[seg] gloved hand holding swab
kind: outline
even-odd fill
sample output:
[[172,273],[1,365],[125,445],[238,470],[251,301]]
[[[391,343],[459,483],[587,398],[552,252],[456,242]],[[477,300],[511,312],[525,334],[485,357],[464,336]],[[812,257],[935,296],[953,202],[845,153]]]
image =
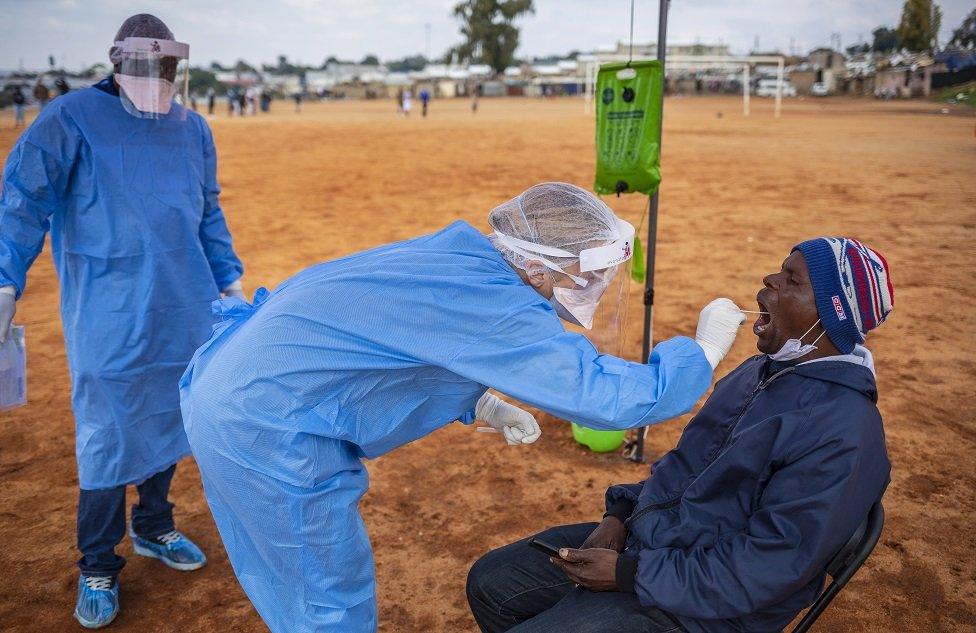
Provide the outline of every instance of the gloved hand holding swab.
[[701,347],[713,371],[730,349],[736,337],[738,329],[745,320],[743,312],[734,302],[727,298],[717,298],[704,307],[700,314],[695,340]]

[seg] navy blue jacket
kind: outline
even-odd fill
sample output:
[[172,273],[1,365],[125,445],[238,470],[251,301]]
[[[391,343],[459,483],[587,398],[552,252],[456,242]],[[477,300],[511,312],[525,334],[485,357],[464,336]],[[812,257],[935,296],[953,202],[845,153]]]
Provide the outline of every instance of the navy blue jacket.
[[779,631],[816,598],[824,583],[826,563],[844,544],[884,492],[890,472],[874,377],[867,367],[843,361],[820,361],[775,371],[765,355],[749,359],[717,383],[713,393],[685,429],[676,448],[656,462],[646,483],[612,486],[606,494],[608,513],[627,517],[628,541],[617,567],[618,586],[635,591],[643,605],[657,607],[675,615],[690,632]]

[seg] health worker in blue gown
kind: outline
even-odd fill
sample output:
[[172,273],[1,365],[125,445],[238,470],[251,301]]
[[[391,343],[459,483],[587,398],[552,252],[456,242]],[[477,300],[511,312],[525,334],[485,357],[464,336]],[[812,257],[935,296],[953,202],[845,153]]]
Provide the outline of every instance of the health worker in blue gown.
[[175,569],[190,570],[203,566],[207,558],[192,542],[175,529],[168,491],[176,463],[190,452],[180,416],[178,382],[195,349],[208,339],[214,321],[210,304],[222,294],[240,296],[241,263],[234,251],[219,200],[214,143],[205,120],[174,102],[175,95],[185,97],[188,50],[158,18],[143,14],[126,19],[109,50],[114,73],[94,86],[62,95],[45,108],[18,140],[6,163],[0,207],[0,336],[6,336],[29,270],[50,230],[54,261],[61,287],[61,313],[71,379],[80,491],[77,530],[81,574],[75,616],[85,627],[102,627],[118,615],[118,575],[126,561],[113,550],[126,535],[125,486],[137,484],[140,502],[132,508],[130,531],[135,553],[152,557]]
[[224,318],[209,342],[197,351],[181,381],[181,400],[187,434],[202,475],[206,496],[237,578],[267,625],[275,632],[333,631],[368,632],[377,629],[373,560],[367,534],[356,506],[369,485],[363,458],[375,458],[457,420],[467,425],[478,419],[499,430],[510,444],[532,443],[541,433],[533,415],[487,392],[489,387],[534,407],[596,429],[622,429],[656,423],[688,411],[710,384],[713,368],[730,348],[743,315],[726,298],[703,309],[697,340],[678,337],[657,345],[646,365],[599,353],[585,336],[565,330],[559,317],[588,327],[603,292],[632,253],[634,230],[592,194],[572,185],[545,182],[492,210],[488,221],[495,232],[487,236],[461,220],[434,234],[376,248],[309,268],[282,283],[273,293],[260,289],[251,304],[231,298],[216,305]]

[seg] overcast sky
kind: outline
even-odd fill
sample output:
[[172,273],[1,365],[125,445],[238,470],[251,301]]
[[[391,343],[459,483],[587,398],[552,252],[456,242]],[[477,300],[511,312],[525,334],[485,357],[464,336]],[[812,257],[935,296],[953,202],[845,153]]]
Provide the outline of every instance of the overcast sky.
[[[437,57],[459,40],[457,24],[450,14],[455,0],[159,0],[137,2],[128,0],[0,0],[0,69],[44,68],[49,54],[70,69],[104,60],[115,31],[126,16],[146,10],[164,19],[180,40],[190,43],[192,64],[208,65],[214,59],[228,64],[242,58],[252,63],[274,62],[280,53],[292,60],[317,65],[331,55],[358,60],[370,52],[385,60],[426,52],[426,25],[430,24],[430,52]],[[869,36],[872,29],[880,25],[897,26],[903,0],[673,0],[667,38],[671,43],[727,42],[735,52],[748,53],[758,36],[760,49],[803,52],[830,43],[831,33],[839,33],[843,47]],[[628,39],[630,0],[536,0],[537,13],[521,20],[522,34],[518,56],[528,56],[590,49]],[[636,0],[635,41],[655,41],[658,3],[654,0]],[[973,0],[937,0],[944,12],[942,42],[973,7]]]

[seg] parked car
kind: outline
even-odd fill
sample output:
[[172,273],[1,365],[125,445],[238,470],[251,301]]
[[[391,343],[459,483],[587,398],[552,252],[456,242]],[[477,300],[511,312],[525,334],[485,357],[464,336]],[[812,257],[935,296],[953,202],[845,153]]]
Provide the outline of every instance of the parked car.
[[810,92],[812,96],[822,97],[827,96],[829,92],[827,84],[823,82],[816,82],[811,85]]
[[[758,84],[755,94],[760,97],[775,97],[777,90],[777,79],[761,79]],[[782,85],[782,96],[787,97],[795,97],[797,93],[795,88],[788,80],[784,79]]]

